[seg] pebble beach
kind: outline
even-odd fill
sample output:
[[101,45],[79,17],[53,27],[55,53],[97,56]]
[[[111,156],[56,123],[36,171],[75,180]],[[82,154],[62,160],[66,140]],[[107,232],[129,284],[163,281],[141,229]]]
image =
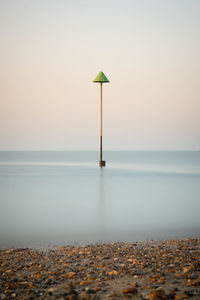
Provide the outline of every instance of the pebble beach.
[[148,299],[152,300],[157,299],[200,299],[200,238],[191,238],[193,239],[178,240],[153,241],[133,243],[101,243],[92,245],[52,247],[44,249],[24,248],[17,248],[7,249],[1,248],[0,253],[0,299],[124,299],[128,298],[133,299]]

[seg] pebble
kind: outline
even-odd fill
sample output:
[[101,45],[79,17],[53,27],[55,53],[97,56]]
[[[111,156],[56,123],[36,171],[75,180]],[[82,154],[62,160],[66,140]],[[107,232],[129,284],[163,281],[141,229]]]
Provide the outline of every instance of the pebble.
[[85,300],[90,299],[125,299],[125,298],[154,300],[161,299],[173,299],[178,300],[189,299],[200,300],[200,239],[194,238],[195,239],[159,241],[149,241],[145,243],[136,243],[132,244],[124,243],[112,243],[81,246],[63,246],[58,248],[40,249],[22,248],[4,249],[0,249],[0,299],[39,299],[43,300],[48,299],[81,299]]
[[123,293],[126,294],[136,294],[137,292],[137,288],[133,287],[129,287],[131,288],[127,288],[123,290]]

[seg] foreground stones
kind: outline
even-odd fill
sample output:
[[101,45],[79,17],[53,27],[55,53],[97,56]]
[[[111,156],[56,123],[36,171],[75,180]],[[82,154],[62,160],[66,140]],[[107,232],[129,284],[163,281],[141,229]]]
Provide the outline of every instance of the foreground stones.
[[122,243],[113,243],[90,245],[82,247],[70,246],[53,249],[38,250],[29,248],[23,249],[18,248],[12,249],[0,249],[0,299],[103,299],[148,299],[152,300],[161,299],[200,299],[200,239],[187,239],[185,240],[174,240],[157,242],[137,243],[132,244]]

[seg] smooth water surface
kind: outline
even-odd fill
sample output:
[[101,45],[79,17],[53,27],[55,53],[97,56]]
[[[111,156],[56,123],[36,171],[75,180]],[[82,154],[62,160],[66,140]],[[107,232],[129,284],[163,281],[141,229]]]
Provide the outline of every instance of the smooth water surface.
[[200,152],[114,152],[110,151],[103,153],[107,164],[106,168],[99,169],[98,164],[98,151],[70,152],[65,152],[0,152],[0,246],[41,246],[108,241],[134,241],[139,240],[197,236],[200,236]]

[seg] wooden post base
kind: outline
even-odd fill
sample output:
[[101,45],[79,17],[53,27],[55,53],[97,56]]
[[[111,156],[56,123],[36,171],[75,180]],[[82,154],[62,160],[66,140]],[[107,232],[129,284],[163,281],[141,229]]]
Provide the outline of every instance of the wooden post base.
[[106,165],[106,161],[100,160],[99,163],[99,167],[105,167]]

